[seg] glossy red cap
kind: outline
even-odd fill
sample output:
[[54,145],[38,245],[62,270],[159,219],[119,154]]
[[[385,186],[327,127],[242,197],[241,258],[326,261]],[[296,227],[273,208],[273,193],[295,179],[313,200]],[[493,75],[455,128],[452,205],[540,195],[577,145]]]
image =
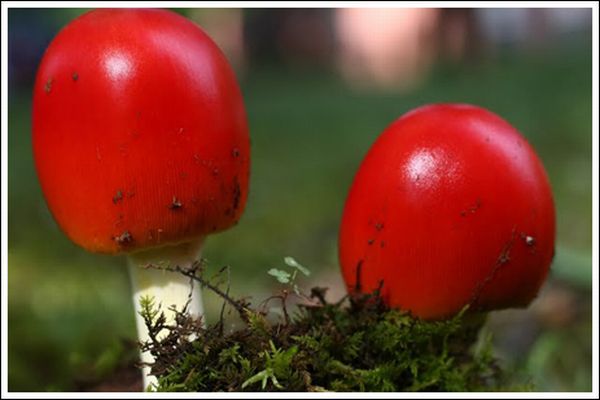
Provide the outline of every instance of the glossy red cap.
[[36,167],[43,192],[52,215],[65,233],[76,243],[92,252],[113,253],[126,252],[187,241],[226,229],[236,223],[243,212],[248,192],[250,149],[246,115],[240,90],[227,60],[211,39],[194,23],[171,11],[142,9],[100,9],[83,15],[70,23],[57,35],[48,48],[39,68],[34,89],[33,112],[33,147]]
[[343,275],[349,290],[355,290],[358,275],[361,291],[373,292],[383,280],[382,297],[389,305],[410,311],[416,316],[428,319],[451,317],[469,303],[473,309],[486,310],[525,306],[536,296],[547,275],[554,253],[555,239],[555,212],[550,185],[542,164],[532,148],[515,128],[496,115],[482,108],[458,104],[441,104],[421,107],[402,116],[385,130],[370,149],[354,179],[344,210],[339,237],[339,254]]

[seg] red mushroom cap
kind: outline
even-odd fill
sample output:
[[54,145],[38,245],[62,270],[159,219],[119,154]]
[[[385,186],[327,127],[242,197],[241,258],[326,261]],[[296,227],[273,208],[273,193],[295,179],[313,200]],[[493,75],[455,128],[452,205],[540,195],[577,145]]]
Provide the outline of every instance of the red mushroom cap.
[[36,168],[47,203],[58,224],[75,243],[93,252],[116,253],[188,241],[229,227],[237,222],[243,212],[248,192],[250,149],[247,122],[241,92],[227,60],[212,40],[196,25],[175,13],[163,10],[135,9],[101,9],[87,13],[67,25],[50,44],[40,65],[34,89],[33,112],[33,146]]
[[469,303],[474,309],[486,310],[524,306],[532,301],[545,279],[554,254],[555,230],[555,213],[550,185],[542,164],[526,140],[508,123],[493,113],[475,106],[455,104],[423,106],[404,115],[385,130],[370,149],[355,178],[345,205],[340,231],[339,254],[343,275],[350,291],[356,289],[358,277],[360,291],[373,292],[383,280],[382,297],[389,305],[409,310],[416,316],[427,319],[445,318],[455,314]]

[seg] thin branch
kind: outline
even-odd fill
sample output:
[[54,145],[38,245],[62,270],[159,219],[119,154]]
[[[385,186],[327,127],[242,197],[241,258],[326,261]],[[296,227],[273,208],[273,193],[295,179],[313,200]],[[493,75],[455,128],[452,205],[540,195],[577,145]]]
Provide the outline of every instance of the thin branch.
[[363,260],[360,260],[357,265],[356,268],[356,276],[355,289],[354,287],[355,292],[360,292],[362,288],[361,281],[361,276]]
[[247,322],[246,309],[249,303],[241,301],[237,301],[230,297],[229,294],[224,292],[216,286],[212,284],[207,280],[203,278],[201,274],[197,272],[202,270],[202,263],[199,261],[195,261],[189,269],[181,268],[179,265],[175,266],[159,266],[151,264],[146,265],[145,268],[151,268],[160,269],[172,272],[180,273],[198,282],[203,288],[207,288],[222,298],[234,308],[238,313],[243,321]]
[[[224,326],[224,313],[227,302],[228,301],[224,300],[221,309],[220,313],[219,326],[219,331],[221,335],[223,334]],[[227,266],[220,270],[219,274],[224,270],[226,270],[227,274],[227,288],[226,295],[228,295],[229,297],[231,281],[230,280],[230,268]]]

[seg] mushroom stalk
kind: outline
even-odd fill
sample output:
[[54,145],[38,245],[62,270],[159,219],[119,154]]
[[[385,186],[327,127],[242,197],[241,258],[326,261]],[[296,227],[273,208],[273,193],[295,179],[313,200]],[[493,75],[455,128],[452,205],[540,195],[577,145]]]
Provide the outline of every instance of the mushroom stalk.
[[[171,310],[174,306],[177,311],[182,311],[187,304],[187,311],[191,316],[198,317],[204,313],[203,304],[200,290],[190,278],[176,272],[158,269],[178,266],[183,269],[189,269],[199,257],[202,240],[158,248],[132,254],[128,257],[130,273],[133,291],[133,298],[136,315],[136,322],[139,341],[143,343],[149,340],[148,331],[144,320],[140,314],[141,308],[140,299],[145,296],[150,296],[154,298],[155,303],[165,315],[168,324],[174,321],[175,313]],[[143,366],[142,370],[143,376],[144,389],[158,384],[155,376],[150,375],[150,366]],[[154,361],[152,355],[148,352],[141,352],[141,363],[150,363]],[[149,264],[156,267],[148,268]],[[165,330],[162,334],[167,334]]]

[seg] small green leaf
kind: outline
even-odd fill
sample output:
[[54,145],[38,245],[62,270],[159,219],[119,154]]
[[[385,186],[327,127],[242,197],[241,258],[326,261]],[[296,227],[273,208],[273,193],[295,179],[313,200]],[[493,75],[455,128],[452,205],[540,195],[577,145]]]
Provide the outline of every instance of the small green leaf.
[[140,309],[139,313],[146,322],[153,324],[159,314],[159,307],[156,307],[155,300],[153,296],[148,295],[144,295],[139,298]]
[[268,377],[272,375],[272,371],[271,371],[267,369],[259,372],[245,381],[244,383],[243,381],[241,388],[243,389],[249,385],[250,385],[257,382],[262,381],[262,386],[263,390],[265,388]]
[[298,270],[306,276],[310,276],[310,271],[305,267],[300,264],[293,258],[289,256],[288,256],[284,258],[284,262],[289,266]]
[[274,268],[273,268],[268,271],[268,274],[275,277],[280,283],[284,283],[285,284],[290,282],[290,279],[291,275],[289,272],[281,270]]
[[[280,384],[279,383],[275,375],[274,374],[271,378],[273,385],[279,389],[284,389],[284,387]],[[263,384],[263,390],[264,388],[265,384],[264,386]]]
[[219,354],[219,362],[224,364],[225,363],[229,361],[235,363],[239,361],[240,357],[239,353],[240,347],[239,343],[235,343],[232,347],[223,349]]

